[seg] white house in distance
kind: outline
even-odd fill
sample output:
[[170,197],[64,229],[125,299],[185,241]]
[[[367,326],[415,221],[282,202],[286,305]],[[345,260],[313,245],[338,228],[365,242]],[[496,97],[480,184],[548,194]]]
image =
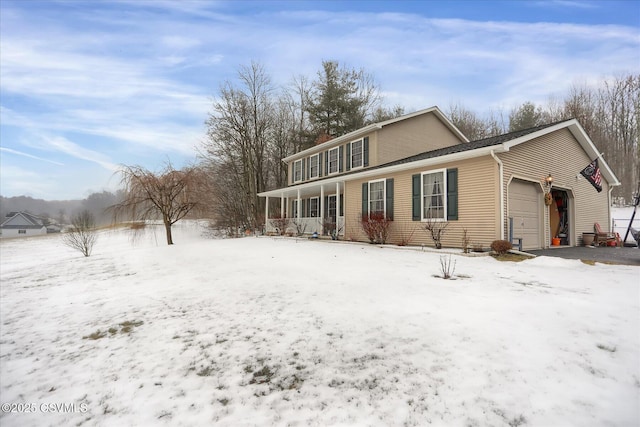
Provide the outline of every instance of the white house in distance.
[[37,235],[42,235],[47,233],[47,227],[44,225],[43,220],[33,215],[26,212],[10,212],[7,216],[5,221],[0,226],[0,237],[4,238],[32,236]]

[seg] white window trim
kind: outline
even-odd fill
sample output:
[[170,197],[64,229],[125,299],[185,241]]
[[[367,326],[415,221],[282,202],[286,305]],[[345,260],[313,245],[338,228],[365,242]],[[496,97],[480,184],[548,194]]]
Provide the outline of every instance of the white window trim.
[[[359,169],[364,167],[364,139],[360,139],[355,141],[350,142],[350,155],[349,157],[350,169],[354,170],[355,169]],[[354,166],[353,163],[353,145],[357,143],[361,143],[361,164],[358,166]]]
[[424,176],[439,173],[443,173],[443,218],[432,218],[432,221],[441,222],[447,221],[447,214],[448,210],[447,203],[447,196],[448,192],[447,185],[447,169],[439,169],[435,170],[432,170],[421,173],[420,188],[420,209],[421,222],[426,222],[429,220],[424,217]]
[[382,198],[383,204],[383,212],[385,219],[387,214],[386,211],[386,179],[382,178],[384,179],[373,180],[368,182],[367,191],[368,189],[368,201],[367,205],[368,215],[372,214],[371,213],[371,195],[370,188],[372,183],[383,182],[383,194]]
[[[340,146],[329,149],[327,152],[328,159],[327,162],[327,169],[328,167],[327,175],[334,175],[340,173],[340,157],[339,150]],[[334,150],[337,154],[336,170],[335,172],[331,172],[331,154]]]
[[[320,167],[319,154],[317,154],[309,156],[308,160],[309,164],[309,179],[317,179],[319,176]],[[312,175],[311,160],[313,158],[315,158],[317,162],[317,166],[316,175]]]
[[[294,160],[292,172],[293,172],[293,182],[296,183],[301,182],[303,181],[302,177],[303,177],[302,163],[302,159],[300,159],[295,161]],[[296,179],[296,166],[299,162],[300,166],[300,179]]]

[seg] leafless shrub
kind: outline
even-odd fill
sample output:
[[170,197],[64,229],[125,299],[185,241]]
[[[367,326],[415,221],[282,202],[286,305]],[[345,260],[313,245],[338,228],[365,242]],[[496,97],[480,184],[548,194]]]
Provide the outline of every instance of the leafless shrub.
[[444,233],[449,224],[447,221],[436,220],[436,219],[429,217],[426,222],[424,226],[425,230],[430,233],[431,237],[435,244],[436,249],[441,249],[442,247],[441,240]]
[[93,214],[87,210],[85,210],[72,218],[72,227],[68,232],[63,235],[63,243],[68,246],[81,252],[85,257],[89,257],[97,240],[97,236],[95,228],[95,220]]
[[288,218],[283,218],[279,217],[277,218],[271,218],[269,221],[272,227],[276,229],[276,233],[282,237],[285,233],[289,225],[290,219]]
[[406,222],[401,222],[397,230],[400,236],[398,243],[397,242],[398,246],[406,246],[410,244],[413,239],[416,229],[416,225],[412,223],[410,225]]
[[385,244],[388,238],[390,229],[392,222],[391,220],[387,218],[383,212],[373,212],[373,213],[361,215],[360,226],[369,239],[370,243]]
[[294,227],[296,232],[296,236],[300,236],[304,234],[306,231],[307,226],[307,222],[301,219],[300,220],[296,219],[291,219],[291,223]]
[[462,232],[462,248],[464,253],[466,254],[470,252],[470,241],[471,239],[467,229],[463,227]]
[[440,262],[442,277],[444,279],[452,279],[455,271],[456,262],[455,260],[451,261],[451,254],[447,257],[443,256],[440,257]]

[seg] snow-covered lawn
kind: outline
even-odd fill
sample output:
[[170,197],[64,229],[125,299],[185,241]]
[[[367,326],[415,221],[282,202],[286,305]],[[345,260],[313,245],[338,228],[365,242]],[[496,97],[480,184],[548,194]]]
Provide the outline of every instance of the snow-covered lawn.
[[[62,245],[59,236],[1,241],[0,346],[0,401],[32,413],[1,413],[1,426],[86,425],[134,426],[261,425],[318,425],[603,426],[640,425],[640,269],[543,257],[518,263],[455,255],[457,280],[439,279],[441,253],[369,245],[274,238],[206,239],[193,224],[176,228],[174,246],[165,246],[162,231],[152,232],[134,242],[126,231],[103,232],[90,259]],[[70,412],[54,413],[57,404],[67,404]]]

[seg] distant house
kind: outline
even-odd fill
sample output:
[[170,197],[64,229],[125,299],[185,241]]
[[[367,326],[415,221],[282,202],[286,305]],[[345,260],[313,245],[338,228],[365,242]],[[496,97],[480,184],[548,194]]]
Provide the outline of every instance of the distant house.
[[[583,233],[593,231],[595,221],[608,229],[610,222],[611,189],[620,183],[580,124],[572,119],[470,142],[436,106],[387,121],[373,124],[292,155],[282,160],[288,164],[289,186],[258,194],[266,199],[266,230],[270,233],[276,232],[282,218],[287,218],[306,233],[337,234],[351,240],[368,241],[360,226],[360,218],[374,214],[382,214],[392,222],[388,243],[399,242],[412,235],[410,244],[432,244],[430,237],[423,231],[425,222],[432,220],[449,222],[441,244],[451,247],[460,247],[464,235],[485,248],[498,239],[519,241],[524,249],[545,248],[555,244],[570,246],[580,245]],[[591,184],[584,174],[588,169],[596,183]]]
[[7,215],[5,220],[0,226],[0,237],[4,238],[17,237],[22,237],[46,234],[47,232],[47,228],[44,224],[43,220],[27,212],[12,212]]

